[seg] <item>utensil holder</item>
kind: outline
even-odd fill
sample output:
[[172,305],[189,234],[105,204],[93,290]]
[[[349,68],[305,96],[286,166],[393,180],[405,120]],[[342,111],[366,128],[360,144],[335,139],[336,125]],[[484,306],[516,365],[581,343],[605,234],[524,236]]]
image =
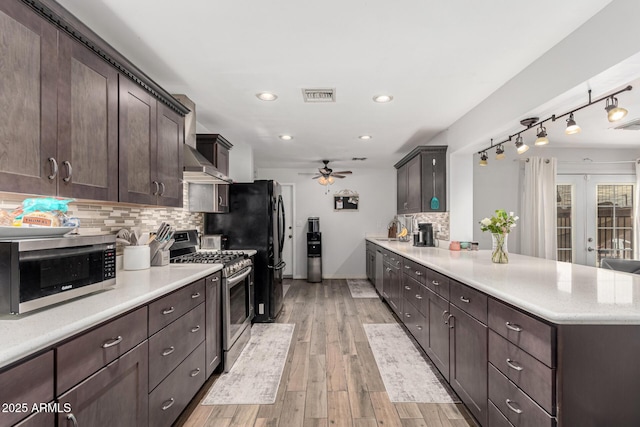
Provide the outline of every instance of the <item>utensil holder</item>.
[[133,246],[125,246],[123,250],[123,270],[139,270],[146,269],[150,268],[150,247],[147,245],[137,245]]

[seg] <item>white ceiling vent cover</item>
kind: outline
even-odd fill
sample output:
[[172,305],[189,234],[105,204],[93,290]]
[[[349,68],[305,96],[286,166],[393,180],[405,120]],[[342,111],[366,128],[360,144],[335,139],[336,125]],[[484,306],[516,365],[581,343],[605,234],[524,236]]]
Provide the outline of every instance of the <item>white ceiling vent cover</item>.
[[302,89],[303,96],[304,102],[314,103],[327,102],[335,102],[336,98],[336,90],[333,88],[323,88],[319,89],[315,88],[313,89]]
[[622,124],[614,128],[614,129],[619,130],[633,130],[637,131],[640,130],[640,118],[637,118],[633,120]]

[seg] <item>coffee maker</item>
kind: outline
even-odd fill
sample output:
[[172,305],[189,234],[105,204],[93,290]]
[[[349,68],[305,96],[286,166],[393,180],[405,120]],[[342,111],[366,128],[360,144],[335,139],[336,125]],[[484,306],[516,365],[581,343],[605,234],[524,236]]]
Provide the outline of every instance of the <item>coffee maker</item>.
[[432,223],[418,223],[418,231],[417,235],[414,235],[414,246],[421,246],[434,247],[435,245],[433,231],[433,227]]

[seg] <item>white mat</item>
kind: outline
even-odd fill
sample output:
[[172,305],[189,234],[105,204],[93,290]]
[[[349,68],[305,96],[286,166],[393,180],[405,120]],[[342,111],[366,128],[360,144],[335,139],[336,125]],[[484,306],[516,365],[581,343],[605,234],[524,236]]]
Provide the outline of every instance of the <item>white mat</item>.
[[220,376],[215,382],[202,402],[203,405],[242,404],[271,404],[275,403],[277,393],[294,329],[295,324],[256,324],[252,327],[250,340],[229,372]]
[[377,298],[378,296],[375,289],[368,280],[362,279],[347,279],[347,284],[351,293],[352,298]]
[[456,402],[446,390],[399,324],[364,324],[363,326],[391,402],[442,403],[449,403]]

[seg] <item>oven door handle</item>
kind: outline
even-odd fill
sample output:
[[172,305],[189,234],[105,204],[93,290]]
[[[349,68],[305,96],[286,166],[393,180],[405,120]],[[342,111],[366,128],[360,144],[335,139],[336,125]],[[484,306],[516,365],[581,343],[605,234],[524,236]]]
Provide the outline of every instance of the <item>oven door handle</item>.
[[277,265],[273,266],[269,265],[268,266],[269,269],[278,270],[284,269],[286,265],[286,262],[282,261],[280,261]]
[[249,267],[246,271],[241,274],[237,276],[233,276],[233,277],[227,279],[227,284],[229,288],[230,288],[236,285],[241,282],[251,273],[253,267]]

